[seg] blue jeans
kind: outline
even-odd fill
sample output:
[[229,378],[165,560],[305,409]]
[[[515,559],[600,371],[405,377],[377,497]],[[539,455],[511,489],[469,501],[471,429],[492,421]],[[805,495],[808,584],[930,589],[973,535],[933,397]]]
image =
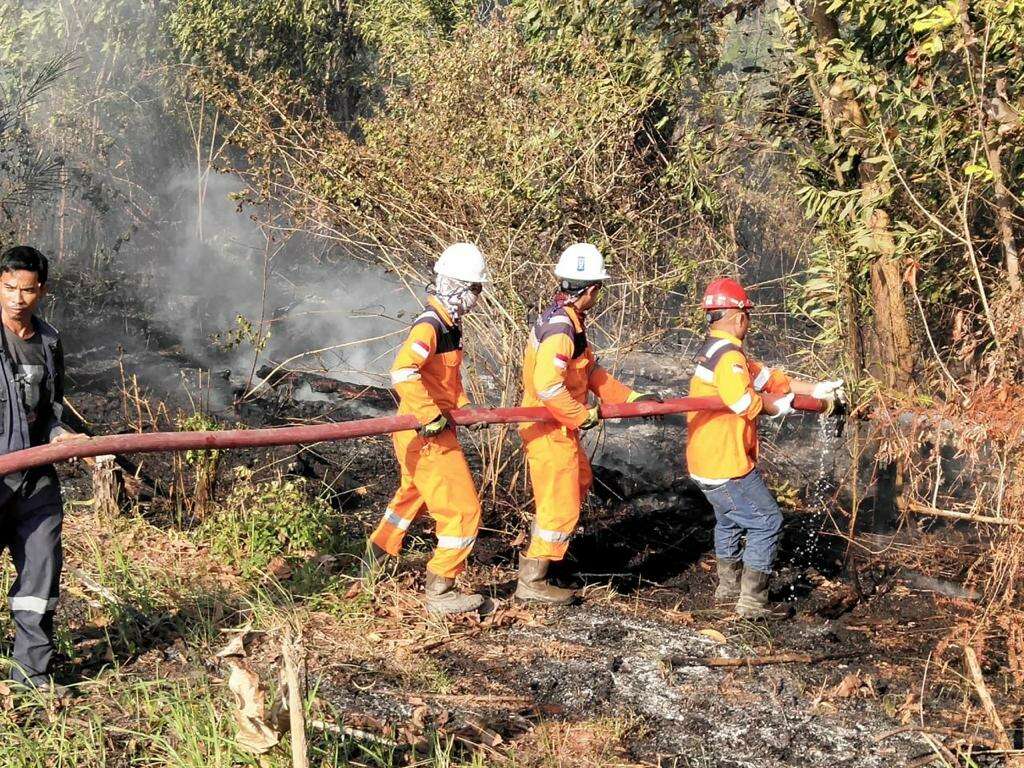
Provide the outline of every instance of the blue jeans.
[[[745,476],[732,479],[719,486],[701,490],[714,508],[716,519],[714,538],[716,558],[736,560],[742,558],[745,567],[763,573],[771,573],[781,536],[783,518],[776,501],[766,486],[758,470],[754,469]],[[741,543],[744,533],[746,537],[745,548]]]

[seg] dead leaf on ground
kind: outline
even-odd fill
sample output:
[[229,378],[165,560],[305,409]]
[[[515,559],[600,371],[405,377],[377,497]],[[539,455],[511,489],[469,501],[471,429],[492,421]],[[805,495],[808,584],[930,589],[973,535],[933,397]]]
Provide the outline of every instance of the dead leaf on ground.
[[504,740],[501,734],[491,728],[485,723],[477,718],[469,716],[465,718],[462,726],[456,730],[456,735],[460,737],[483,745],[492,748],[499,746]]
[[238,729],[236,740],[240,747],[257,754],[263,754],[279,743],[279,737],[266,721],[265,705],[266,691],[258,676],[233,657],[229,661],[232,670],[228,680],[228,686],[235,698],[235,708],[233,715]]
[[225,658],[236,657],[245,658],[247,655],[245,644],[249,637],[249,630],[242,630],[234,635],[228,643],[215,654],[215,658]]
[[830,694],[830,698],[871,698],[875,697],[873,682],[870,677],[862,677],[859,672],[851,672],[845,676],[839,684]]
[[284,557],[279,555],[274,557],[268,565],[268,572],[273,576],[279,580],[286,580],[290,578],[292,574],[292,567]]
[[897,712],[899,722],[903,725],[908,725],[916,721],[918,716],[921,711],[920,704],[920,698],[918,694],[912,691],[907,693]]
[[710,628],[700,629],[699,634],[708,638],[719,644],[723,644],[727,643],[727,638],[720,631]]

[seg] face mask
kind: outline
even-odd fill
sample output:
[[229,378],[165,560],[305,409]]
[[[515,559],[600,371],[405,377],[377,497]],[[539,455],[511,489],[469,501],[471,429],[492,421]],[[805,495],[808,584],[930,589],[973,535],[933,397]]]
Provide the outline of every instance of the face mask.
[[461,315],[471,310],[477,302],[478,296],[471,288],[472,284],[438,275],[433,286],[433,293],[441,302],[452,316],[453,320],[458,320]]

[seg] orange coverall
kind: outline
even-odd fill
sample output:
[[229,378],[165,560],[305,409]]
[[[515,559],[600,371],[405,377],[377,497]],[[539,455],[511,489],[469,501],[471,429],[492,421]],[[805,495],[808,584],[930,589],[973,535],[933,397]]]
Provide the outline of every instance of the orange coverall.
[[579,426],[587,420],[588,393],[592,392],[605,403],[631,402],[638,394],[619,382],[600,366],[588,344],[582,320],[572,306],[554,307],[547,310],[535,324],[524,354],[523,373],[523,407],[545,406],[559,423],[534,423],[520,425],[519,432],[524,444],[536,507],[536,515],[526,557],[562,560],[579,519],[581,506],[593,480],[588,457],[580,446]]
[[[429,439],[413,431],[393,433],[394,448],[401,468],[400,485],[370,540],[392,555],[398,556],[408,527],[426,509],[436,523],[437,547],[426,568],[440,577],[453,578],[463,571],[480,526],[481,508],[476,488],[453,426]],[[439,416],[469,403],[461,379],[461,330],[438,300],[430,296],[427,309],[416,319],[391,368],[391,379],[400,399],[398,414],[413,414],[422,426]]]
[[769,368],[746,357],[739,339],[723,331],[712,330],[697,360],[688,395],[696,397],[718,395],[731,410],[727,412],[693,412],[689,414],[686,453],[688,471],[693,479],[705,485],[713,485],[746,475],[756,466],[759,447],[756,419],[764,407],[760,392],[783,394],[790,392],[790,380],[783,372]]

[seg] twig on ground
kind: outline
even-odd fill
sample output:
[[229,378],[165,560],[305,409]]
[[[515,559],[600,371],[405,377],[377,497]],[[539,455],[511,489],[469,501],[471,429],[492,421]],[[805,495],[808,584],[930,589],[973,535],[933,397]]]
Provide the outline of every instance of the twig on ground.
[[667,657],[663,660],[671,666],[737,667],[797,663],[806,664],[826,661],[847,659],[863,655],[862,651],[830,654],[814,655],[803,653],[790,653],[751,657],[730,658],[726,657],[690,657],[673,655]]
[[936,727],[930,727],[914,725],[906,725],[882,733],[874,737],[875,744],[892,737],[904,733],[915,732],[925,734],[941,735],[959,738],[982,746],[988,748],[992,746],[992,742],[988,740],[979,738],[975,736],[969,736],[955,729]]
[[288,689],[290,732],[293,768],[309,768],[308,753],[306,737],[303,699],[298,671],[298,661],[301,656],[301,640],[292,636],[288,631],[282,644],[282,653]]
[[909,511],[922,515],[989,524],[1007,526],[1024,527],[1024,521],[1015,519],[995,517],[938,509],[911,501],[907,507]]
[[312,720],[307,723],[309,728],[345,736],[355,740],[369,742],[397,750],[404,750],[408,747],[392,739],[359,729],[318,720]]
[[1013,745],[1007,733],[983,678],[979,662],[972,646],[968,645],[964,647],[964,657],[965,665],[984,709],[993,727],[996,743],[1002,750],[1013,750]]

